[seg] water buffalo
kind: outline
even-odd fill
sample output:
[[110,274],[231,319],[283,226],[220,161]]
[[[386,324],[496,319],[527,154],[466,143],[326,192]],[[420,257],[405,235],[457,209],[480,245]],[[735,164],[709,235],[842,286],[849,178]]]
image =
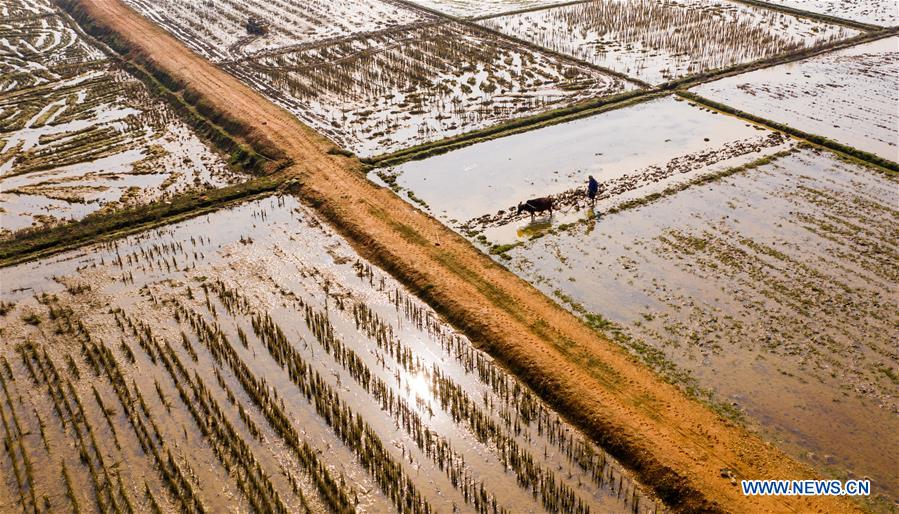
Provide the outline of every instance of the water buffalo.
[[517,207],[517,214],[524,212],[530,212],[532,219],[536,213],[541,213],[548,210],[552,217],[554,206],[554,202],[552,198],[548,197],[544,197],[540,198],[532,199],[523,203],[519,203]]

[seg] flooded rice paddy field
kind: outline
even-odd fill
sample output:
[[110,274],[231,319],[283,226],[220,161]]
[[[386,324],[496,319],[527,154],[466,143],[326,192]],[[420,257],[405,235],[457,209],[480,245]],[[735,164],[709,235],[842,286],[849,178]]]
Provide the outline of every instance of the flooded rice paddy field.
[[[218,0],[214,2],[198,2],[190,0],[125,0],[125,3],[170,32],[200,54],[214,62],[228,61],[251,55],[280,49],[290,46],[302,46],[342,39],[358,34],[376,33],[402,26],[419,24],[429,21],[431,17],[423,12],[406,8],[402,3],[391,0],[309,0],[299,3],[283,0]],[[262,22],[266,27],[261,33],[248,31],[248,24],[250,18]]]
[[172,226],[12,268],[3,282],[0,413],[11,460],[2,495],[9,503],[51,510],[151,510],[216,511],[317,512],[324,510],[374,512],[653,512],[665,510],[644,494],[610,457],[566,424],[525,388],[380,270],[360,259],[350,247],[291,197],[270,197]]
[[744,413],[751,426],[756,426],[784,449],[821,470],[839,477],[871,477],[874,490],[894,499],[899,496],[895,475],[895,435],[899,430],[899,374],[895,332],[899,317],[894,285],[898,279],[895,264],[899,250],[899,185],[895,177],[843,162],[828,154],[804,149],[761,167],[688,189],[649,204],[599,218],[532,241],[509,251],[508,267],[665,372],[686,371],[694,384],[712,391],[717,400]]
[[393,187],[401,196],[482,245],[507,245],[526,239],[552,227],[545,216],[536,217],[533,224],[527,224],[529,216],[515,213],[518,202],[542,196],[552,196],[557,204],[552,226],[575,221],[591,215],[586,205],[585,192],[587,177],[592,174],[603,186],[595,206],[598,211],[604,211],[704,176],[720,172],[792,148],[795,144],[783,135],[695,105],[671,95],[579,120],[493,140],[420,161],[413,161],[391,168],[375,170],[370,176],[375,180]]
[[899,163],[899,53],[899,37],[890,37],[800,61],[730,77],[696,87],[692,91],[711,99],[750,113],[789,125],[800,130],[826,137]]
[[899,7],[894,0],[764,0],[768,3],[782,5],[808,11],[880,26],[894,26],[899,25]]
[[492,125],[509,119],[633,89],[634,85],[579,63],[572,62],[477,31],[455,21],[345,40],[330,44],[254,58],[225,68],[285,107],[302,120],[350,150],[365,156],[380,154]]
[[519,10],[549,6],[563,2],[559,0],[411,0],[416,4],[459,18],[470,18],[482,16],[500,14]]
[[[24,22],[41,29],[32,32],[14,20],[5,22],[5,49],[0,49],[0,64],[19,68],[20,72],[4,77],[0,103],[0,228],[6,237],[18,231],[82,218],[91,213],[162,199],[189,189],[216,187],[239,180],[220,155],[214,152],[140,82],[104,58],[102,51],[85,41],[64,16],[47,7]],[[14,2],[15,12],[25,12],[36,5]]]
[[584,60],[653,84],[752,61],[845,38],[857,34],[855,30],[836,25],[724,0],[597,0],[587,2],[485,19],[480,24],[549,49]]
[[[196,50],[271,99],[339,145],[367,158],[490,126],[501,122],[635,89],[636,85],[580,63],[418,9],[382,2],[322,4],[308,12],[285,2],[251,3],[218,2],[212,6],[183,2],[129,0],[129,4]],[[246,33],[245,20],[262,12],[276,21],[265,35],[234,49],[229,40]],[[217,21],[199,25],[200,13]],[[323,31],[338,31],[328,37],[318,35]]]
[[[657,371],[745,419],[788,452],[835,477],[872,477],[876,490],[891,498],[899,497],[891,453],[882,446],[899,430],[899,372],[894,337],[899,305],[890,288],[899,279],[893,265],[899,249],[899,184],[896,177],[843,161],[779,134],[668,96],[576,121],[485,142],[435,157],[373,172],[372,177],[497,256],[511,269],[635,353]],[[558,205],[554,216],[515,215],[515,203],[542,195],[551,195]],[[603,185],[594,211],[585,202],[586,177],[591,173]]]
[[49,2],[41,1],[17,0],[4,2],[0,7],[0,95],[5,98],[7,94],[14,91],[47,84],[74,77],[86,69],[101,67],[107,62],[105,54],[82,39],[77,31],[56,13]]

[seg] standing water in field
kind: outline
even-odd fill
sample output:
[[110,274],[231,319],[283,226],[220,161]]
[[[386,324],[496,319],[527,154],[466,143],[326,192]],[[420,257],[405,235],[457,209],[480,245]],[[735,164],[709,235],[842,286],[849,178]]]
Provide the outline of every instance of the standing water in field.
[[528,41],[545,48],[578,58],[653,84],[746,63],[856,35],[858,31],[834,24],[725,0],[595,0],[587,2],[571,2],[550,8],[488,18],[477,22],[487,27]]
[[899,318],[899,302],[889,286],[899,280],[895,264],[899,258],[899,185],[895,176],[838,160],[828,153],[804,149],[763,166],[681,191],[643,206],[628,209],[532,241],[509,251],[509,268],[580,315],[665,374],[689,387],[709,390],[722,407],[742,413],[747,422],[785,450],[826,473],[840,478],[869,476],[876,494],[899,499],[899,485],[895,480],[895,434],[899,433],[899,388],[895,334]]
[[234,184],[245,178],[229,166],[226,157],[209,146],[180,117],[140,81],[122,69],[49,2],[16,0],[8,2],[9,17],[0,16],[0,240],[59,224],[173,198],[182,193]]
[[4,331],[0,364],[8,397],[22,400],[1,402],[5,413],[18,419],[18,461],[31,463],[19,486],[3,482],[0,496],[27,505],[46,494],[52,510],[130,503],[148,511],[153,503],[188,510],[198,502],[211,512],[233,507],[271,512],[336,510],[428,512],[654,512],[661,509],[615,461],[569,426],[524,387],[384,273],[359,258],[347,244],[290,197],[271,197],[168,227],[13,268],[2,285]]
[[552,196],[558,207],[551,222],[556,225],[585,218],[587,176],[593,175],[603,187],[595,206],[598,213],[628,201],[635,201],[673,185],[732,168],[789,148],[794,144],[781,134],[691,104],[673,97],[666,97],[603,113],[596,116],[493,140],[420,161],[409,162],[393,168],[374,170],[372,177],[391,186],[405,198],[423,208],[459,232],[495,244],[510,244],[533,233],[527,217],[516,215],[515,204],[530,198]]
[[899,162],[899,37],[890,37],[800,61],[722,79],[693,88],[693,92],[752,114],[778,122],[809,133],[820,135],[895,162]]

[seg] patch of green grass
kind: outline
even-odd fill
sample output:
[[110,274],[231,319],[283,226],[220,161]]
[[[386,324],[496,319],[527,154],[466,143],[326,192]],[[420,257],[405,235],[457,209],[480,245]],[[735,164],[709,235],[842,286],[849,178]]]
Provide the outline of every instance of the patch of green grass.
[[419,205],[425,209],[429,209],[429,205],[423,200],[416,196],[413,191],[407,190],[406,194],[409,199],[413,202]]
[[899,377],[888,364],[881,364],[876,366],[876,369],[886,376],[894,385],[899,385]]
[[328,149],[327,153],[331,155],[336,155],[351,158],[355,157],[355,155],[352,151],[345,149],[337,147],[333,147]]
[[493,245],[488,252],[492,255],[497,255],[502,256],[513,249],[523,244],[523,242],[519,241],[511,244]]

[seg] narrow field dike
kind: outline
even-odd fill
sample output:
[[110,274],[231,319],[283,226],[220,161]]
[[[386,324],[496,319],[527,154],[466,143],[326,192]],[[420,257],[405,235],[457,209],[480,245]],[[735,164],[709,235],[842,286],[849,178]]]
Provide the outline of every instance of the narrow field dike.
[[830,23],[808,19],[725,0],[703,1],[681,0],[597,0],[483,19],[476,22],[486,27],[630,76],[655,84],[711,70],[719,69],[837,40],[857,34],[856,30]]
[[[888,36],[877,40],[789,64],[729,77],[692,88],[691,92],[713,101],[809,134],[813,134],[852,148],[848,153],[895,170],[899,161],[899,114],[895,108],[899,102],[899,36]],[[854,91],[852,97],[837,101],[848,90]]]

